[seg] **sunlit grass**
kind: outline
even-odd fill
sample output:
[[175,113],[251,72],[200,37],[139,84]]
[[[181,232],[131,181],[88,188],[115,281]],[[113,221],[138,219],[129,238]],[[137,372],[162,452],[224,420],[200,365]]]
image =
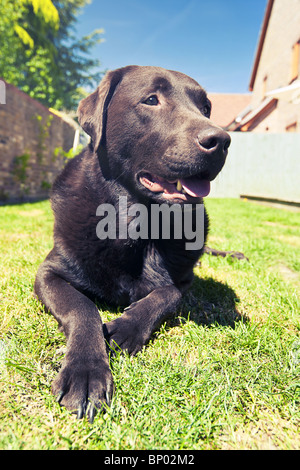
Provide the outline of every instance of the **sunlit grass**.
[[[60,367],[64,352],[65,340],[53,318],[45,312],[33,296],[33,283],[37,268],[52,246],[53,217],[48,202],[0,207],[1,231],[0,243],[1,261],[0,302],[0,372],[1,376],[0,415],[0,449],[236,449],[299,448],[299,374],[300,370],[299,303],[300,216],[298,212],[265,207],[241,200],[207,200],[211,223],[209,245],[219,249],[243,251],[250,262],[204,256],[199,267],[195,268],[195,282],[183,302],[175,319],[162,326],[145,349],[134,358],[118,354],[112,363],[116,390],[111,407],[105,414],[98,415],[92,425],[85,420],[78,421],[56,402],[50,391],[50,385]],[[114,317],[117,313],[102,306],[101,316],[105,319]]]

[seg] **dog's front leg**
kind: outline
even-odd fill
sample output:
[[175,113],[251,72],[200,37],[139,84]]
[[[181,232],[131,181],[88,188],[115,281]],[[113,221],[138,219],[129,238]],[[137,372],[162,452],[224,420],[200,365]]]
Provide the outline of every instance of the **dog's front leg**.
[[104,324],[103,328],[105,337],[113,349],[118,349],[118,347],[130,354],[136,354],[149,340],[152,334],[161,324],[165,320],[173,313],[175,313],[177,307],[181,299],[182,295],[180,291],[173,285],[156,288],[145,297],[133,303],[125,309],[123,314],[115,320]]
[[93,421],[95,411],[110,401],[113,389],[113,379],[109,368],[109,364],[103,332],[102,323],[97,309],[94,303],[59,276],[51,268],[51,264],[46,261],[40,267],[36,277],[35,290],[37,296],[54,316],[59,323],[67,339],[67,350],[61,370],[52,385],[52,392],[58,397],[58,401],[68,409],[76,412],[79,419],[86,413],[90,421]]

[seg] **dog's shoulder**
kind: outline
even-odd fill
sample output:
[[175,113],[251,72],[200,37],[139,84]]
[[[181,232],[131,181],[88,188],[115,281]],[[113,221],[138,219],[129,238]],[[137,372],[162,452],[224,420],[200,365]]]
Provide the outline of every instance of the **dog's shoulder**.
[[77,188],[81,183],[85,165],[85,161],[89,156],[90,152],[87,146],[81,153],[80,153],[73,158],[68,161],[61,172],[56,178],[53,184],[51,192],[51,199],[56,196],[60,195],[65,198],[68,194],[68,190]]

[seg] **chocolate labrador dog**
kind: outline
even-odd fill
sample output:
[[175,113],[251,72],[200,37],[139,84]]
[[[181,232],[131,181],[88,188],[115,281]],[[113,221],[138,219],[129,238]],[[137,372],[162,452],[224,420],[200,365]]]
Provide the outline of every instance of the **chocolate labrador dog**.
[[[175,312],[183,293],[192,284],[193,268],[204,250],[203,243],[187,247],[188,238],[183,230],[164,238],[160,227],[153,236],[154,221],[152,210],[154,206],[190,208],[193,232],[196,237],[195,227],[203,232],[203,242],[208,232],[208,217],[203,210],[202,226],[197,226],[196,213],[210,189],[210,183],[224,166],[230,141],[229,135],[210,121],[211,104],[204,90],[196,81],[181,73],[150,66],[129,66],[106,73],[97,90],[79,103],[78,114],[79,122],[91,139],[89,146],[67,164],[53,185],[51,200],[55,218],[54,233],[54,247],[39,268],[35,283],[35,293],[49,311],[54,315],[67,339],[67,350],[62,367],[51,388],[59,402],[81,418],[85,415],[92,421],[97,410],[110,402],[113,390],[113,380],[109,365],[108,345],[136,354],[146,344],[151,335],[168,316]],[[124,313],[113,321],[102,324],[95,299],[126,307]],[[133,207],[140,213],[144,207],[144,225],[133,217]],[[168,219],[164,216],[159,220],[174,228],[174,217]]]

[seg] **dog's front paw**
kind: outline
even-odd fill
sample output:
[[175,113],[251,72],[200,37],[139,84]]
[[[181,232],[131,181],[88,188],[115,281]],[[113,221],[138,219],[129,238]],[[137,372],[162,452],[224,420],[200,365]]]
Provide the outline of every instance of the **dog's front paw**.
[[107,361],[100,357],[81,356],[77,356],[69,354],[66,357],[62,368],[52,384],[52,393],[57,397],[57,401],[71,411],[77,413],[77,418],[81,419],[85,414],[92,423],[97,410],[100,410],[110,403],[113,392],[113,378]]
[[113,351],[117,351],[119,349],[126,351],[130,354],[134,355],[141,350],[146,341],[141,333],[141,329],[137,323],[131,318],[127,318],[125,313],[122,316],[118,318],[103,325],[103,330],[106,341],[108,342],[110,347]]

